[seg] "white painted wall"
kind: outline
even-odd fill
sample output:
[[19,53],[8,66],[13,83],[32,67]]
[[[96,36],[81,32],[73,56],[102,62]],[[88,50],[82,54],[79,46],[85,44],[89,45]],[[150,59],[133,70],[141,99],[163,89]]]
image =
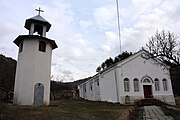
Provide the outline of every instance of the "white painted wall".
[[47,105],[49,104],[50,96],[50,83],[51,63],[51,59],[52,49],[51,45],[47,42],[46,47],[46,52],[40,52],[38,49],[39,45],[39,41],[37,38],[36,40],[30,39],[25,39],[23,42],[23,48],[22,52],[19,53],[18,58],[16,72],[15,84],[14,95],[14,102],[15,104],[28,105],[33,105],[34,97],[34,85],[37,83],[42,83],[44,86],[44,104]]
[[118,97],[117,99],[116,83],[115,76],[115,71],[113,70],[110,71],[100,75],[100,97],[102,101],[117,102]]
[[[104,71],[100,74],[101,75],[97,74],[96,77],[99,75],[100,93],[99,97],[101,101],[115,102],[119,102],[123,104],[125,104],[125,96],[129,96],[130,98],[130,102],[134,102],[137,100],[142,99],[144,98],[144,94],[143,85],[152,85],[152,91],[153,97],[158,99],[164,102],[166,102],[170,104],[175,104],[174,98],[172,90],[171,80],[170,77],[169,70],[164,68],[164,66],[160,66],[159,64],[155,63],[155,61],[151,59],[147,60],[146,60],[140,56],[145,53],[148,54],[144,51],[140,51],[132,56],[113,67],[110,68]],[[81,97],[90,100],[94,100],[96,99],[92,99],[93,94],[88,91],[85,93],[86,97],[83,96],[83,87],[79,87]],[[127,78],[130,80],[130,91],[128,92],[124,92],[124,79]],[[135,79],[136,77],[139,81],[139,92],[134,92],[134,88],[133,79]],[[156,78],[158,78],[160,82],[160,91],[155,91],[154,80]],[[164,91],[163,89],[162,80],[164,78],[166,78],[168,82],[168,91]],[[142,80],[146,75],[152,79],[151,83],[143,83]],[[87,87],[88,90],[88,83],[90,80],[86,82],[86,86],[85,84],[83,85]]]
[[101,100],[100,97],[100,87],[99,80],[99,76],[95,76],[97,77],[94,77],[94,100],[96,101],[100,101]]
[[[164,68],[164,66],[161,66],[154,61],[153,59],[145,60],[145,59],[141,57],[141,53],[138,54],[133,56],[129,59],[129,60],[122,63],[122,67],[118,67],[117,69],[119,74],[119,78],[118,77],[119,85],[121,86],[119,90],[121,103],[124,103],[125,97],[126,95],[130,96],[132,101],[136,100],[134,99],[139,99],[144,98],[143,84],[141,81],[143,77],[147,75],[147,76],[151,77],[154,82],[155,77],[156,79],[157,77],[160,81],[160,91],[155,91],[155,87],[153,82],[151,83],[152,87],[152,93],[154,97],[159,95],[167,96],[173,96],[172,88],[171,83],[170,77],[169,70]],[[129,78],[130,82],[130,92],[124,92],[124,84],[123,80],[126,78]],[[140,90],[139,92],[134,92],[134,88],[133,79],[136,78],[139,80]],[[162,88],[162,79],[165,78],[168,80],[168,87],[169,85],[168,91],[164,91]],[[174,99],[172,99],[171,102],[174,103]],[[121,66],[121,64],[117,65],[120,66]],[[120,75],[121,72],[122,75]]]
[[[100,87],[99,80],[99,76],[96,76],[92,78],[82,84],[78,86],[79,92],[80,97],[88,100],[96,101],[100,101]],[[92,88],[91,90],[90,84],[92,84]],[[86,88],[86,92],[85,90]]]

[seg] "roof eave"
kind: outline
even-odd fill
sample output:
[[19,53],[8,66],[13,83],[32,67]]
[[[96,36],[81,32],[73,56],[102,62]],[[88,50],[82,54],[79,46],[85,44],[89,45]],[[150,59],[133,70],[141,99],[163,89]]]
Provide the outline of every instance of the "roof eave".
[[42,39],[50,43],[52,47],[52,49],[56,49],[58,47],[54,40],[49,39],[41,36],[35,35],[20,35],[13,41],[19,48],[19,44],[25,39],[35,38]]

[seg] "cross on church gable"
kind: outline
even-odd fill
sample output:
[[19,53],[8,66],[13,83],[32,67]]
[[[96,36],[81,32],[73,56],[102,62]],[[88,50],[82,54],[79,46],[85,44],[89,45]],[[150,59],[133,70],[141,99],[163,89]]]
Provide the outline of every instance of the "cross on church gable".
[[38,15],[40,15],[40,12],[44,12],[45,11],[41,10],[40,6],[39,9],[35,9],[37,12],[38,10]]

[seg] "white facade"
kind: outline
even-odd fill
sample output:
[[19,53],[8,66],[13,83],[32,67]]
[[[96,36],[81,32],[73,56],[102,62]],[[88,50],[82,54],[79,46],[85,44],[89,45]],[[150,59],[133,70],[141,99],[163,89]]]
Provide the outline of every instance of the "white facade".
[[[17,37],[14,41],[14,42],[19,48],[18,58],[17,62],[16,73],[14,91],[14,98],[13,102],[14,104],[25,105],[34,105],[38,106],[45,105],[49,105],[50,99],[50,82],[51,66],[51,62],[52,50],[56,48],[57,48],[56,42],[47,38],[46,39],[44,32],[46,32],[49,28],[50,24],[46,21],[40,16],[36,16],[27,20],[26,21],[25,27],[30,31],[28,35],[21,35]],[[37,31],[39,35],[34,35],[32,34]]]
[[[118,102],[122,104],[131,103],[132,103],[138,100],[146,98],[155,98],[160,100],[169,104],[175,104],[174,97],[172,90],[170,75],[168,68],[161,65],[160,66],[160,61],[153,59],[145,59],[145,57],[141,57],[147,55],[148,53],[142,50],[137,53],[118,63],[112,67],[109,68],[104,70],[100,73],[94,76],[99,78],[99,88],[100,92],[99,100],[103,101],[114,102]],[[88,89],[89,83],[91,81],[95,78],[94,77],[90,79],[91,80],[86,81],[86,86],[83,84],[79,85],[80,97],[90,100],[97,100],[91,98],[95,98],[94,94],[90,94],[88,90],[85,92],[83,87],[87,87],[85,88]],[[83,96],[84,93],[87,96]]]
[[44,104],[49,104],[50,83],[50,79],[51,61],[51,57],[52,49],[50,44],[48,42],[46,45],[46,52],[42,52],[38,50],[39,45],[39,41],[37,40],[30,39],[28,40],[24,40],[23,43],[23,48],[22,52],[19,53],[18,58],[16,73],[15,83],[14,98],[14,103],[18,104],[27,105],[33,105],[34,99],[34,88],[35,84],[40,83],[44,85]]
[[95,76],[89,80],[78,86],[78,87],[80,91],[79,90],[80,97],[90,100],[95,101],[100,101],[100,91],[99,80],[99,76],[97,76],[99,75]]

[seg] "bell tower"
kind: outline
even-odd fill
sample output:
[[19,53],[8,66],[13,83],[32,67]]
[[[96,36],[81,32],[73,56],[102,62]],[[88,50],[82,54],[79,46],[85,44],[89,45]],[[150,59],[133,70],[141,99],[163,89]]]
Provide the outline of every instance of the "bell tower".
[[29,35],[33,35],[36,31],[37,33],[37,34],[43,37],[46,37],[46,32],[48,32],[51,26],[51,24],[42,17],[40,16],[40,12],[45,12],[43,11],[39,8],[40,9],[34,9],[39,12],[38,15],[33,17],[26,20],[25,24],[25,28],[29,30]]
[[51,24],[47,21],[40,15],[40,12],[43,12],[40,8],[39,9],[35,9],[39,12],[39,14],[31,18],[27,19],[26,18],[25,27],[28,31],[29,29],[29,35],[19,35],[14,41],[14,42],[19,48],[18,58],[17,62],[16,73],[14,91],[14,98],[13,102],[14,104],[27,105],[34,105],[36,106],[49,105],[50,97],[50,82],[51,66],[51,62],[52,50],[58,47],[57,46],[55,42],[55,41],[50,39],[46,37],[46,32],[48,32],[51,26]]

